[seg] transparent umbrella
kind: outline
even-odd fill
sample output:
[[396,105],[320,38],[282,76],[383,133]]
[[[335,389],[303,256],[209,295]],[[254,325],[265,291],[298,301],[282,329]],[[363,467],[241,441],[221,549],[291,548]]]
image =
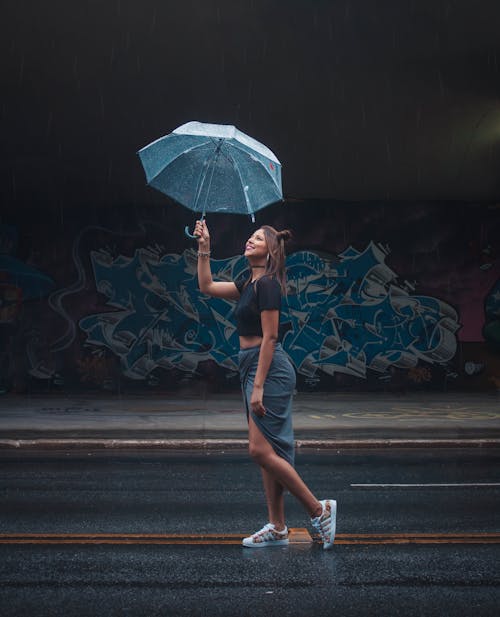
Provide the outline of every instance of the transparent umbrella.
[[[207,124],[194,121],[185,124],[141,149],[138,153],[146,174],[147,183],[181,204],[198,213],[204,218],[207,212],[248,214],[255,220],[254,213],[268,205],[282,200],[281,164],[271,150],[261,143],[245,134],[232,125]],[[189,232],[187,225],[185,231],[189,237],[194,238]]]

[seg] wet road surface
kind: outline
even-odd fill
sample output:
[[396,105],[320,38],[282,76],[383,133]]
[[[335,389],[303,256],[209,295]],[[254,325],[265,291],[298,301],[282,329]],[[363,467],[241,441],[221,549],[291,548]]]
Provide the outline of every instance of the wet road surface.
[[[238,536],[253,532],[266,522],[259,472],[244,454],[226,453],[119,452],[37,453],[4,452],[0,454],[0,563],[1,609],[3,615],[313,615],[496,615],[500,599],[499,555],[500,451],[475,449],[438,451],[302,453],[297,457],[297,469],[319,498],[334,497],[339,501],[338,542],[330,553],[314,542],[304,542],[283,548],[253,550],[240,547]],[[295,500],[287,495],[288,526],[308,529],[308,520]],[[37,543],[49,534],[58,534],[46,544]],[[87,544],[79,544],[75,534],[83,536]],[[170,543],[181,535],[182,544]]]

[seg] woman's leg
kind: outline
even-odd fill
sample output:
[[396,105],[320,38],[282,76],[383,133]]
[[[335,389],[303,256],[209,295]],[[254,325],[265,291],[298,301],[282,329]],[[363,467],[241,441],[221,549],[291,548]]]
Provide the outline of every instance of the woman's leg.
[[284,529],[285,525],[284,500],[284,486],[274,479],[274,478],[265,468],[261,467],[263,481],[268,511],[268,520],[275,525],[276,530],[280,531]]
[[271,445],[262,434],[252,418],[252,414],[249,414],[249,452],[253,459],[277,482],[290,491],[302,504],[311,517],[319,516],[322,512],[322,507],[320,503],[311,492],[302,480],[294,468],[284,459],[276,454]]

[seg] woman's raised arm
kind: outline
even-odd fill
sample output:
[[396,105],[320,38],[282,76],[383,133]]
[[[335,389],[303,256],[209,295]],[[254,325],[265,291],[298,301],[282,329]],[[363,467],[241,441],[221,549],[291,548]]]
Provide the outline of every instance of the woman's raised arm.
[[210,237],[208,228],[204,220],[197,220],[194,232],[198,237],[198,256],[197,269],[199,288],[201,292],[214,297],[236,300],[239,298],[240,294],[234,282],[217,282],[213,281],[210,264]]

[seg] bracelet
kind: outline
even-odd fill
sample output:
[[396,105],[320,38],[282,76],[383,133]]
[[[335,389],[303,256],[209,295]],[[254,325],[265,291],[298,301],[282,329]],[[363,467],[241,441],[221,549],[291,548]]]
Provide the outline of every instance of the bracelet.
[[211,253],[211,251],[206,252],[198,251],[197,255],[198,257],[202,257],[206,258],[210,257]]

